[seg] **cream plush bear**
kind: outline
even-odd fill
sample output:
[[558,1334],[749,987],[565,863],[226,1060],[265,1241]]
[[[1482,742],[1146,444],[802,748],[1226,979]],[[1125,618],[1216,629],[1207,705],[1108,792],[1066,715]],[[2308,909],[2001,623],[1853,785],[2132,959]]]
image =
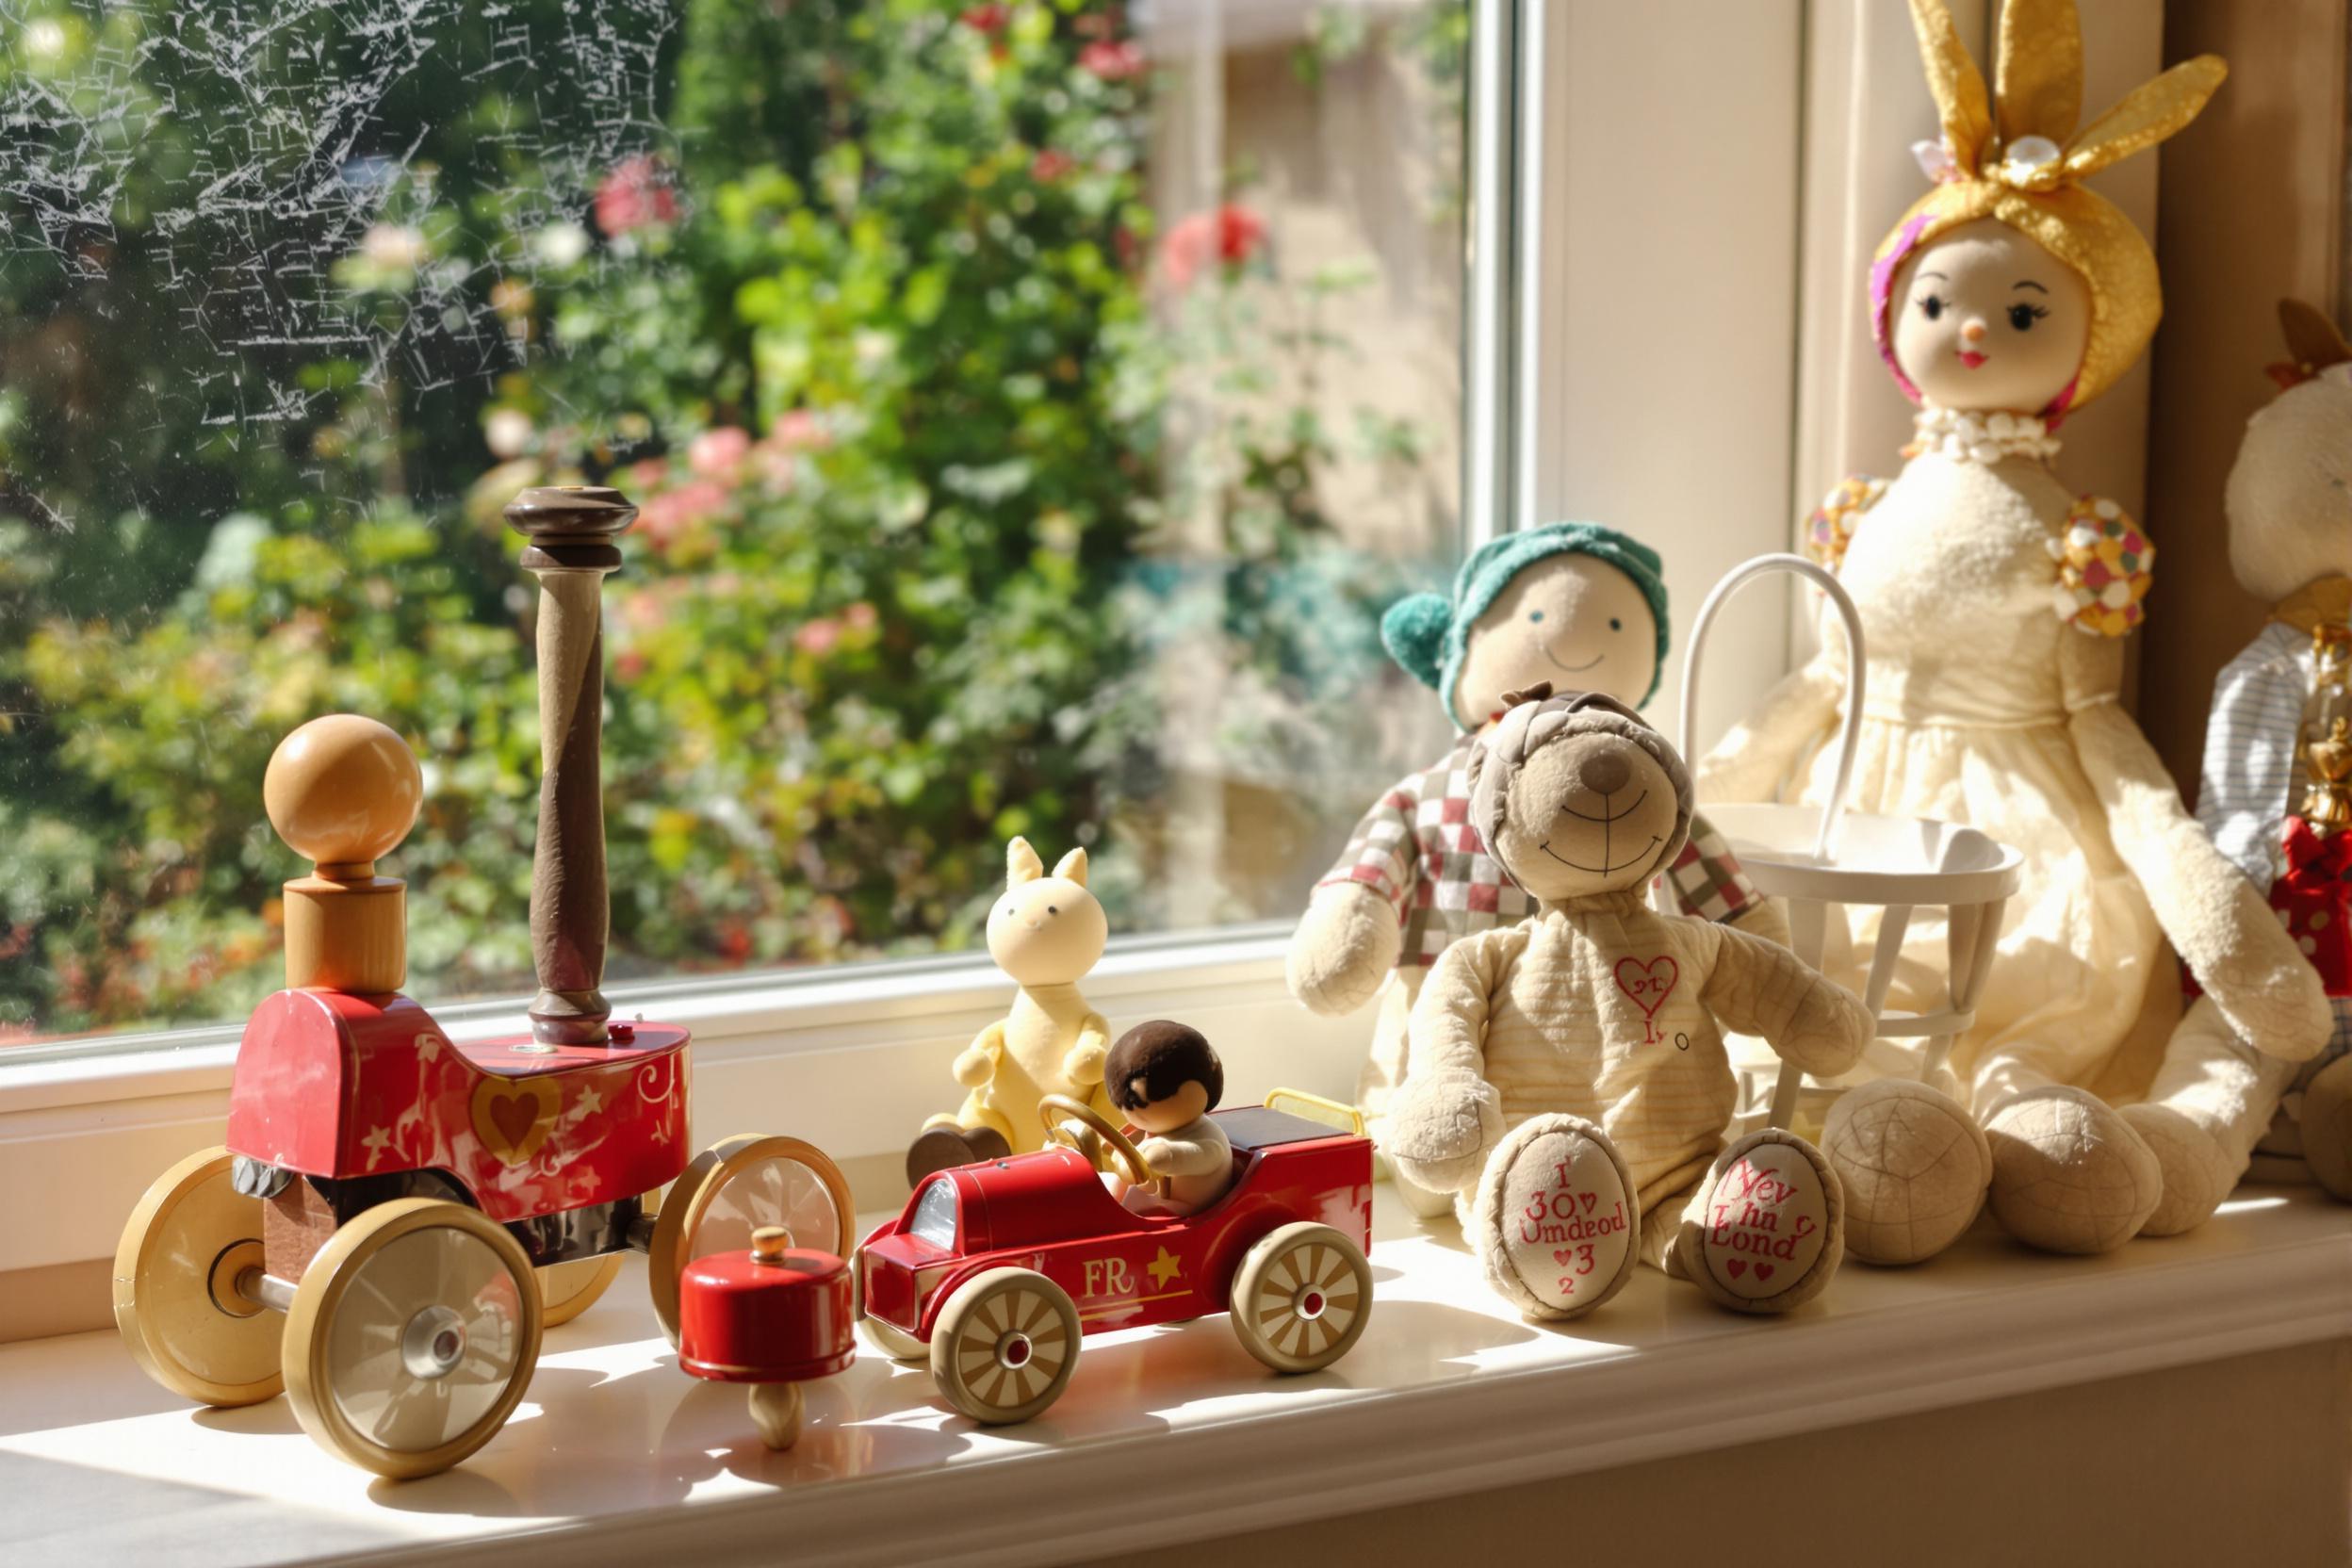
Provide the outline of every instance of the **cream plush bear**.
[[[1918,1082],[1916,1057],[1897,1047],[1831,1109],[1822,1143],[1849,1187],[1849,1248],[1874,1262],[1914,1262],[1963,1233],[1984,1200],[2017,1238],[2055,1252],[2101,1252],[2134,1235],[2164,1194],[2159,1152],[2100,1095],[2135,1093],[2146,1048],[2177,1021],[2167,939],[2235,1034],[2282,1061],[2312,1056],[2332,1025],[2321,987],[2258,892],[2215,851],[2121,701],[2126,636],[2141,623],[2155,550],[2115,502],[2071,492],[2053,470],[2056,421],[2114,384],[2140,356],[2161,314],[2155,255],[2129,219],[2081,181],[2186,126],[2225,74],[2216,57],[2184,61],[2078,130],[2082,57],[2072,0],[2011,0],[2001,8],[1999,92],[1991,97],[1942,0],[1912,0],[1913,16],[1945,135],[1916,149],[1933,187],[1886,237],[1870,274],[1872,335],[1900,384],[1922,408],[1898,478],[1847,481],[1811,519],[1811,547],[1836,569],[1861,613],[1870,665],[1850,806],[1861,812],[1962,822],[2020,850],[2025,863],[1972,1027],[1951,1051],[1958,1099]],[[1835,637],[1698,765],[1707,799],[1821,801],[1833,776],[1844,653]],[[1832,921],[1825,972],[1859,975],[1877,938],[1876,912],[1855,908]],[[1911,922],[1903,972],[1940,975],[1949,923],[1935,916]],[[1898,977],[1894,1005],[1926,1011],[1944,1000]]]
[[[1400,665],[1441,694],[1461,737],[1446,756],[1394,786],[1362,817],[1343,856],[1318,884],[1288,950],[1288,978],[1294,996],[1315,1012],[1340,1017],[1380,997],[1371,1052],[1359,1082],[1358,1098],[1376,1137],[1382,1135],[1386,1104],[1404,1070],[1408,1019],[1425,976],[1451,943],[1471,933],[1515,923],[1532,911],[1535,902],[1504,873],[1467,823],[1467,759],[1478,735],[1500,715],[1503,694],[1545,683],[1561,691],[1592,691],[1634,708],[1656,691],[1668,644],[1667,595],[1657,554],[1626,535],[1592,523],[1560,523],[1498,537],[1474,551],[1456,575],[1450,594],[1413,595],[1392,607],[1382,622],[1383,640]],[[1787,943],[1788,927],[1779,904],[1762,898],[1726,844],[1702,818],[1693,818],[1689,842],[1665,872],[1681,909]],[[1399,1194],[1424,1217],[1445,1212],[1451,1200],[1398,1182]]]
[[1722,1031],[1755,1033],[1810,1072],[1836,1074],[1854,1065],[1873,1027],[1859,1000],[1818,975],[1780,945],[1713,922],[1656,914],[1645,897],[1650,878],[1681,849],[1692,809],[1690,777],[1674,748],[1628,710],[1602,696],[1548,697],[1511,707],[1470,752],[1469,820],[1515,883],[1537,901],[1534,917],[1453,942],[1432,971],[1413,1011],[1408,1075],[1390,1106],[1388,1155],[1414,1184],[1450,1196],[1494,1287],[1532,1317],[1563,1318],[1592,1310],[1619,1289],[1638,1258],[1694,1281],[1721,1304],[1756,1314],[1785,1311],[1817,1295],[1840,1263],[1841,1187],[1816,1150],[1794,1135],[1768,1129],[1723,1147],[1737,1090]]
[[909,1184],[937,1170],[1044,1146],[1037,1102],[1047,1093],[1083,1100],[1118,1124],[1102,1083],[1109,1036],[1105,1020],[1089,1006],[1076,985],[1102,957],[1107,939],[1107,917],[1086,886],[1087,861],[1084,849],[1070,850],[1048,876],[1037,852],[1018,836],[1007,844],[1007,890],[991,910],[987,928],[988,951],[1000,969],[1021,987],[1006,1019],[987,1027],[953,1063],[955,1079],[970,1091],[958,1112],[932,1117],[906,1153]]
[[2277,907],[2328,986],[2336,1026],[2326,1051],[2300,1065],[2269,1055],[2240,1039],[2211,997],[2197,997],[2175,1035],[2146,1102],[2121,1112],[2156,1152],[2164,1176],[2164,1197],[2143,1231],[2162,1235],[2203,1223],[2249,1167],[2270,1179],[2320,1179],[2338,1197],[2352,1200],[2352,940],[2344,929],[2344,878],[2352,861],[2352,839],[2338,823],[2324,787],[2313,801],[2309,748],[2352,703],[2352,352],[2330,321],[2309,306],[2284,301],[2279,310],[2293,358],[2271,371],[2286,389],[2250,420],[2226,490],[2231,564],[2242,587],[2274,606],[2270,624],[2220,674],[2215,688],[2197,814],[2218,846]]

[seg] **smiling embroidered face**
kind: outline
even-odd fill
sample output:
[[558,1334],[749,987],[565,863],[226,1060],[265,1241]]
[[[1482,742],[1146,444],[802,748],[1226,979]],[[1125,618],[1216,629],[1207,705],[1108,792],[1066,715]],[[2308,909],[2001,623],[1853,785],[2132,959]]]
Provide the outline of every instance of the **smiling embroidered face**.
[[1613,565],[1587,554],[1553,555],[1519,572],[1471,628],[1455,694],[1456,711],[1476,723],[1501,707],[1501,694],[1544,682],[1560,692],[1596,691],[1633,707],[1648,693],[1656,672],[1657,628],[1646,598],[1633,579]]
[[1511,785],[1494,846],[1495,856],[1521,887],[1540,899],[1554,901],[1636,886],[1647,877],[1679,824],[1675,781],[1649,749],[1618,734],[1597,732],[1576,734],[1548,743],[1530,755]]
[[2056,401],[2078,375],[2090,331],[2090,302],[2081,277],[2030,237],[1996,220],[1984,219],[1957,226],[1907,258],[1898,274],[1890,311],[1895,361],[1927,403],[1952,410],[2039,414]]

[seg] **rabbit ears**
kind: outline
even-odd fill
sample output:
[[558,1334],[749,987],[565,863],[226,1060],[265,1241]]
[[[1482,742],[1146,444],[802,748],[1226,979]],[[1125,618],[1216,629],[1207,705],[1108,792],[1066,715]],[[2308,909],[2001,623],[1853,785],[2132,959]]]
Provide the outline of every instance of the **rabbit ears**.
[[[1983,74],[1968,52],[1946,0],[1910,0],[1927,81],[1939,111],[1946,147],[1960,177],[1995,176],[2020,188],[2045,190],[2078,180],[2169,138],[2191,122],[2224,79],[2227,66],[2217,56],[2201,56],[2178,65],[2137,88],[2079,132],[2084,59],[2075,0],[2005,0],[1999,22],[1997,93],[1988,96]],[[1992,161],[1996,151],[2006,155],[1998,168]]]
[[[1023,837],[1015,837],[1007,844],[1007,889],[1040,878],[1046,874],[1041,858]],[[1065,855],[1054,869],[1053,875],[1085,887],[1087,879],[1087,856],[1084,848],[1073,848]]]
[[2265,368],[2269,375],[2282,389],[2297,385],[2335,368],[2352,363],[2352,350],[2333,320],[2316,307],[2294,299],[2282,299],[2278,303],[2278,315],[2290,359]]

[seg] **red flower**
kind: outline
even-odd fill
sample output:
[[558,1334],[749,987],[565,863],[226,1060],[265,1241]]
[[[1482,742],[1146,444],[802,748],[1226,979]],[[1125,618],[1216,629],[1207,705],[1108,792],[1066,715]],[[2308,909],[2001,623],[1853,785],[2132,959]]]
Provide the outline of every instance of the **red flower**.
[[1052,184],[1065,177],[1077,168],[1076,160],[1057,150],[1046,149],[1038,152],[1033,159],[1030,171],[1032,179],[1040,184]]
[[1213,261],[1227,267],[1244,266],[1264,248],[1267,235],[1264,221],[1250,210],[1233,204],[1225,204],[1214,209],[1191,215],[1172,226],[1162,239],[1160,260],[1164,277],[1171,288],[1182,290],[1189,286],[1201,270]]
[[1101,41],[1089,43],[1081,51],[1078,62],[1081,68],[1105,81],[1123,81],[1142,74],[1148,66],[1141,46],[1129,39],[1116,41]]
[[661,164],[649,155],[636,155],[614,167],[600,185],[593,201],[596,224],[610,238],[653,224],[666,224],[676,221],[679,209],[675,192],[669,186]]
[[1009,23],[1010,8],[1004,4],[983,4],[970,7],[963,10],[959,19],[963,24],[982,33],[992,34],[1001,30]]

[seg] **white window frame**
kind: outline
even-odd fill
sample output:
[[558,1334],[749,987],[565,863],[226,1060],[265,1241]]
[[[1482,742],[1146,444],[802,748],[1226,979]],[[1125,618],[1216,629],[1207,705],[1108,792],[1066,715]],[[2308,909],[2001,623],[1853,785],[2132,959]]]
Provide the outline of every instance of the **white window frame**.
[[[853,1168],[884,1158],[890,1169],[926,1115],[954,1107],[961,1094],[947,1070],[954,1054],[1005,1010],[1013,988],[982,954],[694,977],[607,988],[618,1017],[641,1015],[693,1028],[694,1137],[698,1146],[740,1132],[771,1131],[807,1137]],[[111,1255],[123,1219],[152,1179],[186,1153],[220,1141],[241,1022],[8,1049],[0,1053],[0,1190],[35,1195],[0,1236],[0,1282],[17,1271],[76,1264]],[[1156,1016],[1183,1017],[1217,1043],[1236,1102],[1284,1086],[1350,1099],[1372,1027],[1371,1008],[1339,1021],[1311,1015],[1289,996],[1283,975],[1289,923],[1115,939],[1084,988],[1116,1029]],[[1514,58],[1506,41],[1542,0],[1472,0],[1475,57],[1471,81],[1472,221],[1513,231],[1515,186],[1489,187],[1485,179],[1510,176],[1519,154],[1527,62]],[[1484,344],[1518,344],[1522,295],[1506,270],[1472,277],[1465,315],[1466,377],[1494,359]],[[526,996],[433,1006],[436,1020],[460,1041],[523,1031]],[[1510,461],[1481,461],[1481,451],[1510,449],[1518,422],[1492,426],[1475,391],[1465,451],[1465,498]],[[888,1191],[866,1191],[860,1202],[887,1200]],[[1495,525],[1467,530],[1474,545]]]

